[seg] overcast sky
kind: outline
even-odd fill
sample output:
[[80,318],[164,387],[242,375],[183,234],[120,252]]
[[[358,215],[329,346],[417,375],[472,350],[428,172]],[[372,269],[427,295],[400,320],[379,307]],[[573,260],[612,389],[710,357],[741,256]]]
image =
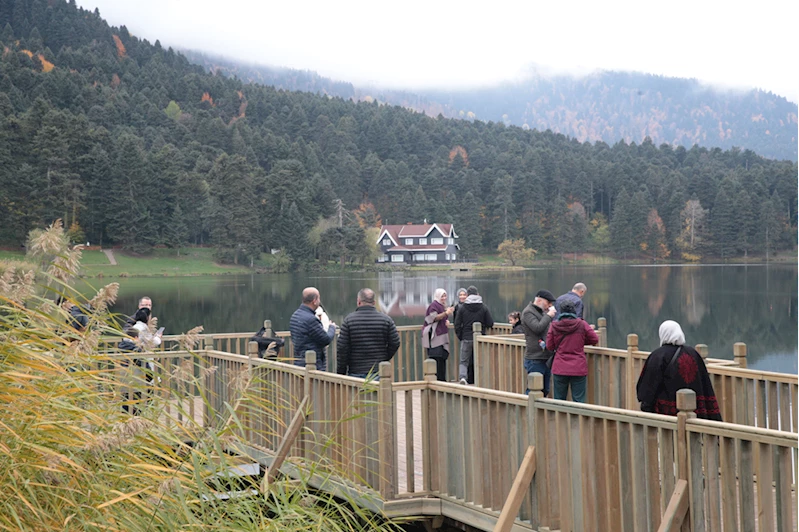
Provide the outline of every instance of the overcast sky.
[[264,64],[311,70],[338,80],[396,88],[467,87],[517,78],[531,63],[557,71],[583,73],[596,69],[629,70],[675,77],[687,77],[731,88],[760,88],[799,102],[799,75],[795,29],[799,3],[787,0],[762,0],[742,2],[696,0],[663,2],[638,0],[576,1],[486,0],[471,6],[465,1],[407,0],[394,2],[339,0],[312,2],[292,0],[76,0],[85,9],[99,8],[102,16],[113,26],[125,25],[135,35],[163,45],[194,49]]

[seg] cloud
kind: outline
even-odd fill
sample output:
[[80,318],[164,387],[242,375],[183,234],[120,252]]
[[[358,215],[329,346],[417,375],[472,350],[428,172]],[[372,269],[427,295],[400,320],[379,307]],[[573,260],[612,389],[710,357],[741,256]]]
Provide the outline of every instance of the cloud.
[[410,0],[400,3],[379,3],[349,0],[326,2],[140,0],[131,3],[114,0],[78,0],[85,9],[98,8],[111,25],[125,24],[133,34],[167,45],[200,50],[267,65],[313,70],[324,76],[356,83],[398,88],[449,88],[485,85],[519,77],[533,64],[545,71],[582,74],[597,69],[643,72],[667,76],[694,78],[716,85],[745,88],[756,87],[799,101],[799,71],[789,66],[795,62],[792,31],[788,25],[781,29],[780,21],[795,20],[799,7],[776,0],[763,0],[743,11],[716,0],[701,2],[678,0],[665,4],[628,1],[550,3],[497,0],[474,8],[463,2]]

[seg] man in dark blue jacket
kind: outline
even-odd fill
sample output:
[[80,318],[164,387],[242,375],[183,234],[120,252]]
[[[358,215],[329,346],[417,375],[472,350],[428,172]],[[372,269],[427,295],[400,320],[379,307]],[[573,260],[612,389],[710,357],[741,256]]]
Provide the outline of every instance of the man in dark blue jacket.
[[317,356],[316,363],[317,369],[321,371],[327,370],[325,347],[330,344],[335,336],[335,323],[331,322],[329,328],[325,331],[321,322],[314,312],[322,305],[319,292],[315,287],[308,287],[303,290],[301,305],[293,314],[290,320],[290,331],[294,349],[295,365],[305,367],[305,352],[309,350],[315,351]]

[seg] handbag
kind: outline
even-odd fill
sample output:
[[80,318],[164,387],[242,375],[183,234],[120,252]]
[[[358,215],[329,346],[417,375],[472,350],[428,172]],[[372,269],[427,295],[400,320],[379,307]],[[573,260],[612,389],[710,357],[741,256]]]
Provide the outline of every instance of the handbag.
[[432,348],[428,348],[427,352],[428,358],[441,358],[445,359],[448,358],[449,352],[445,349],[443,345]]
[[[446,359],[450,353],[443,346],[431,347],[427,349],[427,354],[428,358],[442,358]],[[428,340],[428,344],[432,345],[433,338],[435,337],[434,330],[435,332],[436,322],[433,322],[429,327],[427,332]]]
[[555,356],[555,352],[550,352],[550,356],[548,357],[546,361],[546,365],[548,369],[551,369],[554,361]]

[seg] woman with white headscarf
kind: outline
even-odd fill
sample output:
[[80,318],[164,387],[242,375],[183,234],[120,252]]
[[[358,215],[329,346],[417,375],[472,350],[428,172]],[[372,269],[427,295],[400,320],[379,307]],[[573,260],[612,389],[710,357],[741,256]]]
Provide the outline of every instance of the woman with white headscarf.
[[436,361],[437,367],[437,380],[446,381],[446,364],[449,354],[449,338],[448,319],[453,313],[453,307],[446,307],[447,294],[444,289],[440,288],[435,290],[431,304],[427,307],[422,333],[422,346],[427,349],[427,357]]
[[719,406],[704,361],[694,348],[685,344],[685,336],[679,324],[668,319],[660,325],[659,332],[661,347],[651,352],[645,363],[637,384],[637,395],[642,411],[668,415],[677,415],[676,394],[679,389],[692,389],[696,395],[696,413],[698,418],[722,421]]

